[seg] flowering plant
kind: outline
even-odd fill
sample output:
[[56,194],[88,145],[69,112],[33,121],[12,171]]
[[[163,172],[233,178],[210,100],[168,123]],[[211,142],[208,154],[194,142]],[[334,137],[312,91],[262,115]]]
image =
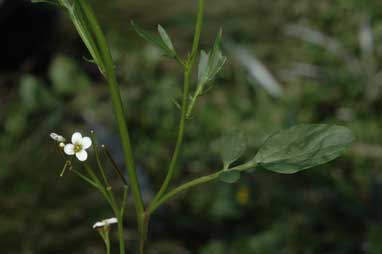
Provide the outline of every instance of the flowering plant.
[[[227,183],[233,183],[239,180],[241,176],[251,170],[261,168],[271,171],[284,174],[292,174],[330,161],[341,155],[351,144],[354,138],[350,130],[341,126],[321,124],[300,124],[278,132],[270,136],[255,155],[249,160],[243,164],[237,163],[246,151],[246,136],[239,132],[235,132],[220,139],[218,143],[222,161],[222,167],[214,173],[188,181],[177,187],[170,188],[177,166],[187,124],[190,120],[199,97],[205,94],[208,89],[212,87],[212,82],[221,70],[227,60],[221,49],[222,31],[219,32],[212,49],[208,52],[202,50],[199,55],[199,42],[202,28],[204,12],[204,0],[198,0],[198,8],[193,43],[189,54],[185,57],[179,56],[170,37],[162,26],[158,26],[158,35],[154,35],[132,22],[132,26],[140,36],[161,48],[166,56],[177,62],[182,69],[184,78],[181,102],[179,106],[180,112],[178,132],[174,151],[170,159],[166,175],[160,188],[149,204],[144,204],[138,179],[127,124],[125,120],[123,105],[111,53],[103,33],[91,7],[86,0],[31,0],[35,2],[46,2],[61,6],[67,11],[74,25],[92,57],[91,62],[97,65],[101,74],[108,83],[114,111],[124,152],[128,182],[124,177],[122,171],[113,160],[112,155],[104,145],[100,147],[125,185],[122,201],[116,202],[115,194],[106,176],[93,131],[90,137],[83,137],[78,131],[71,136],[71,143],[67,143],[65,138],[52,132],[51,136],[57,143],[57,147],[65,162],[64,169],[61,174],[68,168],[86,182],[97,189],[109,204],[115,218],[98,222],[94,226],[100,233],[105,243],[107,253],[110,253],[109,226],[116,223],[118,227],[119,246],[120,254],[125,253],[123,220],[127,196],[127,189],[131,190],[136,212],[137,225],[140,236],[140,254],[144,253],[147,234],[149,227],[150,218],[159,207],[171,200],[178,194],[196,186],[217,180]],[[87,151],[92,145],[99,174],[86,162],[88,155]],[[72,167],[73,154],[84,165],[85,173],[78,171]],[[192,77],[197,58],[199,59],[197,80],[194,87]]]

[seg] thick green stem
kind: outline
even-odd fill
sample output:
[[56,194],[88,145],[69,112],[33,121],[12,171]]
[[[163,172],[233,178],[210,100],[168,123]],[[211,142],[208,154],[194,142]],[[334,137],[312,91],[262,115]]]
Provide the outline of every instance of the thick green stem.
[[118,237],[120,250],[120,254],[126,254],[125,249],[124,235],[123,222],[123,216],[119,216],[117,217],[118,221]]
[[127,124],[126,125],[124,110],[119,88],[115,71],[115,68],[109,47],[108,46],[104,35],[91,7],[86,0],[82,0],[80,1],[76,0],[73,5],[75,8],[70,7],[71,5],[67,4],[67,1],[61,1],[68,9],[71,15],[71,17],[81,37],[100,69],[103,75],[108,83],[114,111],[118,126],[123,147],[125,160],[128,174],[137,214],[137,218],[143,213],[144,209],[138,180],[136,172]]
[[145,248],[145,244],[147,240],[147,236],[149,223],[149,214],[146,212],[142,218],[142,232],[140,234],[140,241],[139,252],[140,254],[144,254]]
[[138,217],[140,217],[144,210],[139,183],[135,167],[131,148],[129,135],[127,126],[125,120],[122,102],[116,79],[113,77],[109,82],[110,92],[112,97],[113,105],[119,129],[123,147],[124,151],[125,159],[127,166],[127,170],[129,178],[129,181],[135,204],[138,223],[139,223]]
[[104,241],[105,241],[106,251],[107,254],[108,254],[112,253],[110,251],[110,240],[109,235],[110,234],[106,233]]

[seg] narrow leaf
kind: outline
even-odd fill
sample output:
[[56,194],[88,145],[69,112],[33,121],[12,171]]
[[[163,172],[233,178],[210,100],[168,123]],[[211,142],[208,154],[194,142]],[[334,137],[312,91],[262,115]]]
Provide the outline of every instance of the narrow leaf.
[[31,0],[32,3],[45,3],[55,5],[61,5],[55,0]]
[[348,149],[354,140],[354,136],[350,130],[344,127],[334,125],[316,124],[300,124],[285,130],[280,131],[269,137],[265,143],[260,149],[254,158],[254,162],[269,170],[279,173],[290,174],[328,162],[338,157]]
[[163,42],[168,48],[175,52],[175,50],[172,42],[169,36],[165,30],[161,25],[158,25],[158,31]]
[[203,84],[207,80],[208,66],[209,56],[203,49],[201,52],[198,68],[198,78],[199,84]]
[[[152,43],[153,43],[159,47],[164,51],[166,56],[173,58],[177,55],[176,54],[174,50],[167,45],[164,41],[163,37],[161,37],[154,35],[140,27],[139,25],[135,24],[135,22],[131,21],[133,28],[142,38]],[[163,36],[162,33],[161,36]]]

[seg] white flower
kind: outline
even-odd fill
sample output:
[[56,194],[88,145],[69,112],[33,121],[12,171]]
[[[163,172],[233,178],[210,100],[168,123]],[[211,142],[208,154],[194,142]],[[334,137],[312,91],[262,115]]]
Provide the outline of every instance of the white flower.
[[75,154],[79,161],[84,161],[87,159],[88,155],[86,151],[92,144],[91,138],[87,137],[82,137],[81,133],[77,132],[76,132],[72,135],[71,142],[73,143],[66,144],[64,148],[64,152],[68,155],[73,155]]
[[55,133],[51,133],[50,136],[54,141],[61,142],[65,142],[66,140],[64,137]]
[[95,223],[93,226],[93,229],[107,227],[112,224],[114,224],[118,223],[118,222],[117,218],[113,217],[113,218],[106,219]]

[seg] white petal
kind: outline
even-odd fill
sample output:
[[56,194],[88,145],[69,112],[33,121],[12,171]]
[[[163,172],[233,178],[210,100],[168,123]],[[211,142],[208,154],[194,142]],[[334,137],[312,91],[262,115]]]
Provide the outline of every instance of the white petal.
[[67,155],[73,155],[75,154],[74,149],[74,145],[72,144],[67,144],[66,146],[65,144],[64,151]]
[[84,161],[87,159],[88,155],[86,151],[85,150],[81,150],[81,151],[76,153],[76,157],[79,159],[77,160]]
[[83,149],[88,149],[92,144],[92,142],[90,138],[88,137],[83,137],[82,140],[82,145]]
[[80,145],[82,142],[82,137],[81,133],[77,132],[75,132],[72,136],[71,140],[73,144],[79,143]]
[[108,224],[114,224],[118,223],[118,222],[117,218],[113,217],[113,218],[106,219],[105,222]]
[[113,218],[106,219],[102,221],[96,222],[93,226],[93,228],[98,228],[107,226],[113,224],[118,223],[117,218],[113,217]]
[[105,226],[106,225],[102,222],[97,222],[93,225],[93,229],[98,228]]

